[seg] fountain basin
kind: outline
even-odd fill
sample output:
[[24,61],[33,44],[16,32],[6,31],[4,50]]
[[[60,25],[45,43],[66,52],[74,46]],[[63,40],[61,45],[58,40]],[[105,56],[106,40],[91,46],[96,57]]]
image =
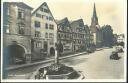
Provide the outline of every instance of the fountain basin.
[[[33,75],[32,74],[31,79],[84,79],[85,78],[83,74],[82,73],[82,72],[74,70],[72,67],[69,67],[61,64],[59,65],[52,65],[42,68],[37,69],[37,71],[35,71]],[[43,74],[45,73],[44,70],[48,70],[47,71],[46,75]]]

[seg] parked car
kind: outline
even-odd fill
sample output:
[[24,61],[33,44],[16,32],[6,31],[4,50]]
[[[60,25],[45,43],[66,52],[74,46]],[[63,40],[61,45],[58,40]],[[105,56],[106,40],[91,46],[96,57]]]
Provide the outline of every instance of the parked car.
[[122,47],[121,46],[117,46],[116,49],[116,50],[118,53],[123,52],[124,52]]
[[124,52],[122,48],[121,47],[118,51],[120,54],[120,52]]
[[111,53],[113,54],[110,55],[110,59],[112,59],[117,60],[121,58],[118,56],[118,52],[115,51]]

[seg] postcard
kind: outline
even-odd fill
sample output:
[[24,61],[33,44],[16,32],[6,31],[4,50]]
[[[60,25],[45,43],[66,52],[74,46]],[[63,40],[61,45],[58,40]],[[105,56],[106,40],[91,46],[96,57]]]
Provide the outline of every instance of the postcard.
[[127,48],[127,44],[126,15],[126,9],[127,3],[126,5],[127,0],[2,0],[1,5],[1,37],[1,80],[4,82],[55,82],[116,82],[126,82],[126,60],[127,56],[126,52]]

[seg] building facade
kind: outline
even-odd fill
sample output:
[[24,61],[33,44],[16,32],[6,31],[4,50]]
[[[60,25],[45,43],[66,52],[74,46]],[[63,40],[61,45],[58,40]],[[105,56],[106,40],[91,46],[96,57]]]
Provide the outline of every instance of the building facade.
[[114,40],[113,39],[114,37],[112,27],[109,25],[105,25],[103,26],[102,27],[102,31],[101,29],[102,33],[102,37],[103,35],[102,41],[102,45],[105,46],[110,46],[114,45]]
[[86,41],[86,50],[87,50],[93,46],[94,44],[94,39],[93,41],[94,37],[93,39],[93,34],[92,34],[88,25],[85,25],[86,37],[85,35]]
[[72,52],[72,30],[70,25],[70,21],[69,23],[68,18],[64,18],[64,19],[57,21],[58,31],[57,29],[57,34],[58,36],[57,41],[61,41],[61,42],[63,45],[63,54],[73,53]]
[[73,52],[82,51],[82,50],[86,50],[86,36],[87,38],[84,24],[83,19],[79,19],[77,20],[70,23],[70,24],[72,31],[73,41],[73,45],[72,46]]
[[32,57],[38,58],[40,59],[41,57],[45,57],[40,54],[41,52],[42,51],[48,52],[46,53],[48,54],[44,56],[48,56],[52,55],[52,52],[50,51],[55,51],[55,44],[57,40],[57,25],[51,12],[46,2],[45,2],[37,8],[32,14],[32,29],[31,33],[32,37],[32,49],[33,55],[37,55]]
[[3,46],[5,50],[4,51],[8,50],[8,54],[9,64],[14,64],[18,61],[22,61],[26,62],[26,61],[30,62],[31,60],[31,38],[30,40],[31,34],[31,14],[32,8],[29,6],[21,2],[4,2],[3,5],[3,11],[4,9],[3,14]]

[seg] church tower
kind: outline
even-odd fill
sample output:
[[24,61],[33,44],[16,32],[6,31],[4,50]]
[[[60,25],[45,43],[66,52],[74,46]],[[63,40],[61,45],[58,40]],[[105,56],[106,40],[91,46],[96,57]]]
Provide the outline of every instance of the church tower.
[[96,32],[97,28],[96,30],[97,27],[95,26],[99,25],[98,20],[97,14],[96,11],[95,3],[94,2],[93,14],[91,20],[91,28],[92,32]]
[[91,24],[90,29],[93,35],[93,39],[94,43],[96,46],[96,47],[100,47],[101,45],[102,36],[100,27],[98,21],[98,19],[96,11],[95,3],[94,2],[93,14],[91,20]]

